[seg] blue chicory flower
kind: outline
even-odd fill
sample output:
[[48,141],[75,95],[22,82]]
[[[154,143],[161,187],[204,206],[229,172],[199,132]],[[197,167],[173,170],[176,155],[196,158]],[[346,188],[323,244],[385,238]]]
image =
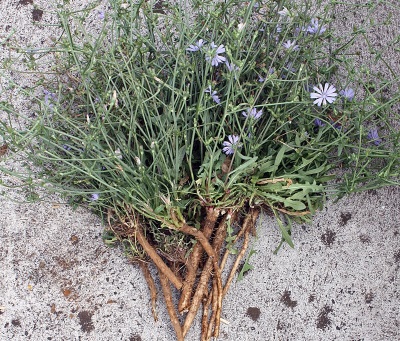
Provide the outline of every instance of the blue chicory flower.
[[232,63],[229,63],[227,60],[225,63],[227,67],[230,72],[238,71],[239,69],[239,67]]
[[189,46],[186,50],[191,52],[195,52],[200,50],[202,47],[203,45],[204,47],[205,41],[202,39],[201,39],[193,45],[189,45]]
[[314,123],[317,128],[318,127],[322,127],[326,125],[326,123],[324,123],[321,119],[317,118],[314,120]]
[[45,89],[43,90],[44,96],[44,102],[47,104],[49,104],[50,99],[51,100],[55,101],[57,99],[57,95],[53,92],[49,91]]
[[328,103],[333,103],[336,99],[337,96],[336,89],[334,86],[328,83],[325,83],[324,87],[320,84],[317,86],[319,87],[315,86],[313,88],[316,92],[310,94],[310,97],[316,100],[312,103],[319,105],[317,106],[326,105],[328,101]]
[[372,142],[377,146],[378,146],[382,143],[382,139],[379,137],[377,129],[371,129],[368,134],[367,137]]
[[235,135],[228,135],[228,140],[230,141],[225,141],[223,142],[223,146],[224,146],[222,150],[226,155],[230,155],[234,153],[235,152],[235,148],[240,148],[241,146],[241,144],[239,142],[239,136]]
[[90,196],[90,200],[93,201],[97,201],[99,199],[100,195],[97,193],[92,193]]
[[281,18],[285,18],[291,15],[290,14],[289,10],[285,7],[284,6],[282,10],[277,12]]
[[218,46],[213,43],[215,42],[210,43],[211,49],[205,57],[207,61],[210,61],[211,59],[211,65],[213,66],[217,66],[221,63],[226,61],[226,58],[222,56],[218,55],[225,52],[225,48],[222,44],[217,47]]
[[291,50],[295,51],[299,50],[299,46],[295,44],[297,43],[296,42],[294,39],[293,41],[289,40],[288,41],[282,44],[282,46],[289,50],[289,49],[293,49]]
[[[270,67],[268,71],[271,76],[275,71],[276,70],[272,67]],[[259,82],[263,82],[267,79],[266,78],[260,75],[258,79]]]
[[353,99],[355,94],[353,89],[351,88],[345,88],[345,89],[340,91],[339,94],[340,95],[350,101]]
[[213,100],[218,104],[220,103],[220,100],[217,94],[217,91],[212,91],[211,86],[210,86],[205,90],[204,91],[204,92],[209,93]]
[[317,18],[313,18],[312,17],[311,22],[307,28],[305,29],[307,33],[312,34],[323,34],[326,30],[326,26],[321,26],[319,25],[319,21]]
[[50,108],[53,108],[53,103],[52,105],[51,101],[55,101],[57,100],[57,96],[56,94],[49,91],[45,89],[43,90],[45,97],[44,95],[44,99],[45,105],[46,105]]
[[297,71],[295,67],[294,67],[292,62],[288,62],[284,68],[281,72],[281,77],[282,79],[286,79],[290,73],[296,73]]
[[247,112],[243,111],[242,114],[243,116],[247,118],[248,117],[256,120],[260,118],[261,118],[262,114],[263,114],[262,109],[258,111],[257,110],[256,108],[249,108],[248,110],[247,108]]

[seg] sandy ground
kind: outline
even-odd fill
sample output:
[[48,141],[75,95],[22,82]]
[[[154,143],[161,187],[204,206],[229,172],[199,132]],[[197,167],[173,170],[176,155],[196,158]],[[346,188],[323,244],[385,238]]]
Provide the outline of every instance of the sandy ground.
[[[220,340],[400,340],[400,278],[400,187],[371,191],[346,198],[337,203],[328,202],[326,208],[317,214],[312,225],[296,226],[293,236],[296,249],[290,249],[286,246],[276,255],[271,254],[281,239],[273,219],[266,215],[259,218],[258,237],[251,246],[256,252],[251,261],[255,268],[233,285],[225,301],[222,317],[230,323],[222,325]],[[119,340],[126,341],[175,340],[174,334],[162,302],[158,302],[159,322],[155,323],[152,318],[149,303],[148,289],[140,271],[124,258],[120,250],[107,248],[101,240],[102,227],[99,219],[83,209],[74,210],[56,201],[33,204],[22,204],[14,202],[19,197],[11,190],[6,190],[7,197],[0,197],[0,340],[58,340]],[[46,46],[57,33],[57,28],[45,25],[55,23],[52,1],[4,0],[0,2],[0,42],[13,31],[15,40],[23,45],[37,47]],[[398,1],[394,0],[391,6],[379,6],[370,13],[365,7],[348,12],[339,11],[335,25],[342,34],[348,34],[355,24],[372,19],[378,24],[369,33],[374,48],[384,48],[386,53],[392,53],[386,47],[400,31]],[[364,43],[359,42],[354,49],[361,51],[361,64],[372,60]],[[198,340],[198,320],[186,340]],[[394,19],[389,27],[380,24],[390,13]],[[388,59],[392,67],[400,71],[397,57]],[[32,76],[16,76],[21,83],[32,81]],[[29,103],[20,102],[21,110],[29,110]],[[3,63],[7,53],[3,50],[0,54]],[[96,12],[92,21],[96,22]]]

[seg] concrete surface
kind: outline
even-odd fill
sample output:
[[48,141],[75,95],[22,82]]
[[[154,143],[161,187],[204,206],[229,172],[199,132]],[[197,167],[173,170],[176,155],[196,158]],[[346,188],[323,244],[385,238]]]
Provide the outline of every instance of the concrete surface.
[[[230,323],[222,326],[220,340],[362,340],[367,341],[400,340],[400,279],[400,187],[368,192],[346,198],[335,204],[328,201],[327,207],[316,215],[312,225],[297,226],[294,231],[295,250],[286,246],[276,255],[271,254],[280,240],[280,236],[272,219],[266,215],[261,218],[258,226],[259,237],[251,246],[258,251],[249,262],[256,267],[241,280],[233,285],[224,303],[223,318]],[[158,303],[160,320],[156,323],[152,320],[147,287],[139,269],[128,262],[118,249],[108,249],[101,240],[102,227],[99,219],[82,209],[74,210],[56,201],[34,204],[18,204],[8,198],[18,199],[17,193],[7,189],[7,197],[0,197],[0,341],[27,340],[40,341],[45,340],[130,341],[175,340],[163,302]],[[43,24],[56,22],[50,10],[55,7],[53,2],[25,0],[2,0],[0,4],[0,43],[10,30],[16,30],[14,38],[18,43],[36,47],[46,46],[57,33],[57,28]],[[398,58],[390,58],[392,52],[387,43],[400,33],[398,1],[394,0],[391,6],[382,5],[369,14],[364,8],[348,12],[339,11],[335,25],[340,32],[347,35],[353,25],[372,18],[379,24],[370,33],[373,46],[384,48],[392,67],[399,71]],[[354,49],[362,50],[360,63],[371,63],[367,47],[361,41]],[[198,340],[198,320],[186,340]],[[389,14],[394,14],[394,20],[389,28],[380,24]],[[17,76],[19,82],[28,85],[35,75]],[[29,111],[29,102],[18,101],[20,110]],[[4,49],[0,54],[2,62],[6,55]],[[92,22],[96,23],[96,13]]]

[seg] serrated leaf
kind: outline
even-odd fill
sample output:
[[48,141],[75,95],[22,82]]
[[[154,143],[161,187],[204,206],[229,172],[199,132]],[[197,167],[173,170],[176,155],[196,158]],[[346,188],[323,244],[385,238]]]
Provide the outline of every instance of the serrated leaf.
[[259,169],[258,174],[262,177],[263,177],[265,173],[271,173],[277,170],[278,167],[274,165],[274,161],[273,161],[271,156],[269,156],[259,161],[258,165]]

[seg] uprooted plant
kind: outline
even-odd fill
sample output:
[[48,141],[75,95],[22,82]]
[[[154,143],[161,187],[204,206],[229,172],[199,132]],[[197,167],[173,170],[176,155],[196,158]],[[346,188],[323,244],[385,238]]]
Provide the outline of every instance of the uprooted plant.
[[[391,181],[398,175],[399,134],[390,123],[395,118],[389,109],[399,98],[399,94],[383,105],[379,100],[380,92],[389,82],[374,92],[368,91],[359,101],[350,84],[361,87],[364,83],[353,71],[348,78],[338,72],[338,65],[350,70],[353,64],[340,58],[349,42],[339,45],[323,18],[311,17],[307,7],[279,1],[223,2],[185,1],[175,5],[164,3],[162,9],[148,1],[130,4],[112,0],[110,12],[100,14],[104,27],[98,35],[76,34],[83,31],[85,18],[62,7],[60,17],[64,33],[57,46],[47,52],[56,59],[53,75],[44,77],[35,89],[45,91],[37,115],[24,119],[25,128],[13,128],[16,112],[3,102],[2,109],[9,113],[10,120],[2,123],[2,135],[9,148],[27,157],[24,185],[32,196],[40,188],[63,194],[71,204],[86,204],[102,216],[107,224],[104,239],[108,246],[120,241],[129,257],[140,265],[150,289],[153,315],[156,320],[156,287],[148,265],[156,266],[170,317],[178,340],[183,340],[199,310],[203,306],[201,339],[206,340],[219,335],[223,299],[244,257],[259,214],[264,209],[274,216],[282,234],[282,241],[293,247],[291,236],[292,221],[309,221],[312,214],[323,205],[324,195],[332,188],[327,182],[335,178],[333,170],[341,166],[343,181],[335,186],[338,194],[378,187]],[[224,283],[221,275],[229,257],[236,257]],[[181,296],[175,308],[171,286]],[[329,38],[334,49],[328,53],[324,48]]]

